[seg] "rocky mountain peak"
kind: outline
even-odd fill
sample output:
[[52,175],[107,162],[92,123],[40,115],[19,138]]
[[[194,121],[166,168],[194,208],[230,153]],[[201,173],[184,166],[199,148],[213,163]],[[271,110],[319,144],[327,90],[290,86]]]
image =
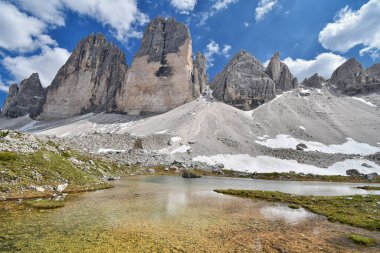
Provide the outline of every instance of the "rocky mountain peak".
[[315,88],[322,88],[322,83],[324,83],[326,81],[325,78],[324,78],[317,73],[315,73],[315,74],[308,78],[305,78],[302,83],[303,86]]
[[58,72],[48,90],[46,101],[43,106],[40,118],[66,118],[90,112],[111,111],[115,110],[116,103],[115,100],[116,94],[124,81],[126,73],[128,67],[126,63],[124,53],[116,46],[106,40],[105,36],[99,33],[95,35],[93,33],[81,40],[65,64]]
[[231,59],[222,72],[215,77],[210,84],[210,87],[214,90],[213,94],[216,99],[244,110],[250,110],[276,97],[275,84],[271,78],[265,73],[264,68],[261,63],[247,52],[245,51],[240,51]]
[[152,20],[148,25],[143,35],[141,46],[133,60],[131,67],[128,71],[127,81],[123,85],[120,91],[120,95],[117,100],[118,110],[133,115],[149,113],[162,113],[173,109],[198,97],[200,92],[200,87],[194,83],[192,52],[192,42],[189,31],[186,25],[178,22],[172,18],[167,19],[160,17]]
[[208,77],[206,69],[206,59],[204,55],[200,52],[198,51],[195,56],[194,60],[193,61],[193,81],[195,86],[200,88],[199,89],[199,90],[202,95],[205,91],[208,83]]
[[284,91],[292,90],[298,86],[298,82],[296,78],[294,78],[286,64],[280,61],[280,53],[276,52],[272,57],[267,67],[266,72],[272,79],[275,82],[277,90]]
[[4,116],[13,118],[23,116],[29,114],[33,118],[37,115],[44,100],[46,91],[43,87],[40,81],[38,73],[34,73],[28,78],[23,80],[18,87],[17,84],[12,84],[9,89],[9,94],[4,104],[2,112]]
[[340,90],[343,90],[348,89],[353,86],[359,85],[365,82],[365,78],[366,74],[361,63],[356,60],[355,58],[351,58],[344,63],[335,70],[332,75],[329,81],[329,84],[334,85]]

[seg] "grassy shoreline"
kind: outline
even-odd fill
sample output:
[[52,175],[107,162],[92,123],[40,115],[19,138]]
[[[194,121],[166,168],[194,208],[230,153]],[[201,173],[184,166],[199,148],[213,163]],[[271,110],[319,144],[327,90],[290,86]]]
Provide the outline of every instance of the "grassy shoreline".
[[331,221],[338,222],[356,227],[364,228],[368,230],[376,231],[380,231],[380,195],[367,195],[337,196],[311,196],[295,195],[272,191],[240,190],[229,189],[225,190],[216,189],[214,191],[218,193],[241,197],[253,199],[258,199],[273,202],[277,202],[300,206],[305,208],[314,213],[326,216]]

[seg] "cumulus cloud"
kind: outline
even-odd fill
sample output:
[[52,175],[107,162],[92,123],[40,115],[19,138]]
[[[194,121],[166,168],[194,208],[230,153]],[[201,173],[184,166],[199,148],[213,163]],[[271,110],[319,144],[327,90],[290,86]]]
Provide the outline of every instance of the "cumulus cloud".
[[[70,10],[85,17],[93,19],[109,28],[112,34],[120,41],[124,41],[130,38],[142,38],[142,32],[137,30],[136,26],[142,25],[146,24],[149,20],[148,16],[140,11],[138,8],[136,0],[48,0],[36,0],[32,1],[28,0],[17,0],[16,3],[25,11],[30,13],[44,22],[58,26],[65,26],[65,10]],[[195,1],[197,0],[188,0],[181,2]]]
[[257,7],[256,6],[255,13],[255,17],[256,21],[260,21],[264,19],[265,15],[271,11],[277,3],[277,0],[260,0]]
[[358,45],[362,45],[363,47],[360,51],[360,55],[368,54],[374,58],[379,57],[380,43],[380,31],[379,27],[380,21],[380,0],[370,0],[357,11],[353,11],[347,6],[339,11],[336,16],[334,22],[327,24],[319,34],[319,41],[324,48],[343,53]]
[[8,93],[9,91],[9,86],[5,85],[1,79],[0,80],[0,91],[2,91]]
[[182,13],[188,13],[188,12],[193,10],[196,4],[197,0],[170,0],[171,5]]
[[211,7],[210,11],[200,13],[200,21],[198,25],[202,25],[206,23],[207,19],[213,16],[218,12],[224,9],[227,9],[230,4],[236,3],[240,0],[217,0]]
[[214,66],[214,64],[215,56],[217,55],[221,56],[222,55],[227,58],[231,57],[230,56],[229,53],[232,47],[230,45],[226,44],[221,48],[219,44],[212,40],[211,40],[209,44],[206,47],[205,53],[205,57],[207,61],[207,68]]
[[34,17],[29,16],[24,13],[20,12],[14,5],[4,2],[0,1],[0,8],[1,12],[0,19],[0,47],[10,51],[18,51],[23,52],[32,51],[39,47],[43,45],[55,45],[56,43],[51,37],[45,34],[47,27],[45,23]]
[[5,57],[1,62],[6,69],[14,76],[17,82],[19,82],[28,77],[33,73],[37,72],[39,74],[41,82],[44,87],[48,86],[51,82],[61,66],[64,64],[70,55],[70,53],[65,49],[57,47],[53,48],[47,47],[43,47],[41,54],[33,55],[29,57],[23,56],[9,57]]
[[290,57],[285,58],[283,61],[289,68],[293,75],[297,77],[301,82],[305,78],[317,73],[322,76],[326,78],[330,78],[333,71],[347,60],[339,55],[335,54],[328,52],[330,53],[324,53],[320,54],[313,59],[309,60],[301,59],[293,59]]

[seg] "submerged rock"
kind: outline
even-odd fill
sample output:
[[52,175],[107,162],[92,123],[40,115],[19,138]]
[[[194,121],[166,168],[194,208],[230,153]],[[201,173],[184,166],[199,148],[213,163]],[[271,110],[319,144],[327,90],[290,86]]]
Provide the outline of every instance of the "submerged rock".
[[183,178],[201,178],[201,175],[199,175],[189,170],[185,170],[182,175]]

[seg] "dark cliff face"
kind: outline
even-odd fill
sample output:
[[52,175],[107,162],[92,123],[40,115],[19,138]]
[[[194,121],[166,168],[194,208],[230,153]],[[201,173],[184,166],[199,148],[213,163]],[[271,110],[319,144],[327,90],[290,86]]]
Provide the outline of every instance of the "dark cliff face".
[[195,57],[193,61],[193,82],[195,86],[199,87],[200,94],[204,93],[208,84],[208,77],[206,69],[206,60],[205,56],[201,53],[197,52]]
[[345,94],[352,95],[367,93],[375,91],[380,90],[380,65],[376,64],[365,70],[360,62],[353,58],[351,58],[344,63],[335,70],[332,75],[329,81],[329,84],[334,86],[341,92]]
[[266,72],[273,81],[274,81],[276,85],[276,89],[282,91],[286,91],[294,89],[298,87],[298,82],[296,78],[294,78],[289,69],[287,65],[280,61],[280,55],[277,51],[273,56],[270,61],[266,70]]
[[61,67],[48,90],[46,101],[42,109],[41,118],[64,118],[90,112],[111,111],[115,109],[116,104],[115,100],[116,94],[124,81],[128,66],[127,66],[124,53],[118,47],[107,41],[103,34],[91,35],[80,41],[64,66]]
[[19,88],[16,83],[12,85],[9,90],[9,94],[4,104],[2,113],[7,117],[15,118],[29,114],[33,118],[37,116],[40,110],[42,104],[44,100],[46,93],[46,89],[42,85],[39,78],[38,74],[34,72],[29,78],[22,81]]
[[151,21],[145,31],[141,44],[141,46],[135,57],[139,57],[143,56],[148,55],[148,62],[161,62],[162,64],[166,64],[166,55],[173,53],[177,53],[180,47],[187,39],[191,39],[189,31],[186,25],[178,22],[172,18],[167,19],[159,17]]
[[303,85],[307,87],[316,88],[322,88],[322,82],[323,84],[326,80],[322,77],[317,74],[319,73],[315,73],[314,75],[308,78],[304,78],[306,79],[302,82],[302,86]]
[[271,78],[265,73],[264,68],[261,63],[245,51],[241,51],[231,59],[222,72],[215,77],[210,84],[210,88],[214,89],[213,96],[219,100],[243,110],[250,110],[260,105],[273,99],[276,95],[275,84]]

